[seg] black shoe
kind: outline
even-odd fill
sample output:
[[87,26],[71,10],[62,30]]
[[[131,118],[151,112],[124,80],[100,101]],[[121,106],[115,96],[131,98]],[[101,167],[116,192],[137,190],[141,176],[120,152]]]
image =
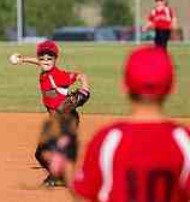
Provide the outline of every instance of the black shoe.
[[60,177],[56,177],[51,175],[48,175],[46,179],[43,181],[43,185],[47,187],[53,187],[62,186],[66,186],[66,183],[64,179]]

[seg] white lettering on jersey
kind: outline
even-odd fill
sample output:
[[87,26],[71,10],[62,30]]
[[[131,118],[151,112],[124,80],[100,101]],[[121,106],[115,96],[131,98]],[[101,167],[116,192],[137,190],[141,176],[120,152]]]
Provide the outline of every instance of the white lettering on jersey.
[[190,173],[190,140],[189,136],[186,131],[182,128],[176,128],[174,132],[174,138],[182,153],[184,158],[184,162],[180,177],[180,183],[184,186]]
[[112,129],[105,138],[100,149],[100,155],[99,160],[100,168],[102,175],[102,185],[99,192],[98,197],[99,201],[101,202],[105,202],[108,200],[110,192],[111,192],[113,184],[113,163],[115,154],[118,147],[120,143],[122,136],[122,132],[118,129]]

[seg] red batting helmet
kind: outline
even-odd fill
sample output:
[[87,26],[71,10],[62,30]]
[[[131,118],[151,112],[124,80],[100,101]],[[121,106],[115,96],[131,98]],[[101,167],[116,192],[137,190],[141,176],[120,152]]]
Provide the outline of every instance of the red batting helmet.
[[174,70],[172,60],[168,53],[164,49],[157,47],[152,47],[142,47],[134,51],[126,62],[125,64],[124,83],[126,88],[130,94],[145,95],[151,98],[156,99],[160,99],[169,93],[172,87],[173,80],[174,74]]
[[46,53],[50,53],[56,56],[56,58],[59,54],[59,48],[56,42],[49,40],[45,40],[47,41],[42,42],[37,45],[37,54],[38,56],[43,54]]

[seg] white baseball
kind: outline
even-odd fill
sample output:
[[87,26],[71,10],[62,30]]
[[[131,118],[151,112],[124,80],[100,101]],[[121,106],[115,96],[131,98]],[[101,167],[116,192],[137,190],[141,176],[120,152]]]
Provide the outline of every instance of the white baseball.
[[12,65],[13,64],[15,65],[18,64],[20,60],[18,56],[19,55],[14,54],[12,55],[11,55],[9,59]]

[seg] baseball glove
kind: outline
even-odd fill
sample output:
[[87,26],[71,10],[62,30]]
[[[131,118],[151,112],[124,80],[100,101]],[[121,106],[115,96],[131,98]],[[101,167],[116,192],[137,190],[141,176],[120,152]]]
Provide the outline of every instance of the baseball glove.
[[62,114],[65,113],[69,112],[76,109],[77,107],[81,107],[82,106],[88,101],[90,96],[90,92],[88,90],[82,89],[78,89],[74,91],[69,94],[64,102],[60,106],[58,109],[58,113]]

